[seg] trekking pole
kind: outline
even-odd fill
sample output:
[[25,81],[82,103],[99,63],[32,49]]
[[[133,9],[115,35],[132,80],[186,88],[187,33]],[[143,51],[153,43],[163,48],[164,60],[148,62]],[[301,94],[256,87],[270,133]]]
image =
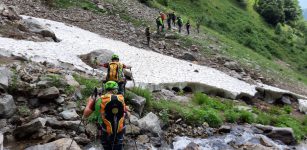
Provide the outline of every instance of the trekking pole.
[[[83,119],[83,116],[82,116],[79,124],[77,128],[79,130],[80,127]],[[70,145],[68,148],[68,150],[70,150],[72,144],[74,140],[74,138],[72,138]]]

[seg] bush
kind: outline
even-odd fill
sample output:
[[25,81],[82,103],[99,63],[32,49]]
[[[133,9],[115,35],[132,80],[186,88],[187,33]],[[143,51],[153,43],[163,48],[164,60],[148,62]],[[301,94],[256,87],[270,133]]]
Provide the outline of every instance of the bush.
[[239,114],[241,123],[242,122],[249,123],[253,123],[255,121],[254,114],[250,112],[246,111],[240,111]]
[[280,115],[282,116],[277,116],[275,122],[274,126],[283,127],[288,127],[292,128],[295,134],[295,138],[298,140],[301,140],[305,138],[307,134],[307,126],[302,125],[302,123],[296,119],[289,115]]
[[246,8],[248,4],[248,0],[236,0],[240,7],[241,6],[242,8]]
[[290,114],[292,111],[292,106],[290,105],[286,105],[288,106],[284,106],[283,109],[285,113]]
[[202,108],[206,110],[206,109],[215,108],[213,109],[224,110],[226,107],[226,105],[222,103],[218,100],[210,98],[206,95],[202,93],[197,92],[199,93],[195,93],[193,98],[192,99],[193,102],[199,105],[202,105]]
[[229,110],[225,111],[224,115],[227,122],[232,123],[234,123],[238,121],[240,117],[238,113],[233,110]]
[[204,121],[208,123],[210,127],[214,127],[215,128],[221,126],[223,122],[222,118],[219,114],[219,113],[212,109],[205,111],[204,120]]
[[81,90],[81,94],[85,97],[89,97],[93,92],[96,86],[98,88],[102,86],[102,82],[100,82],[100,81],[96,79],[92,79],[81,76],[75,74],[74,76],[73,74],[73,76],[77,82],[79,82],[80,85],[84,85],[86,87],[82,89]]
[[151,109],[151,104],[152,98],[153,100],[152,94],[149,90],[140,88],[141,87],[135,87],[131,89],[131,93],[132,92],[140,96],[145,98],[146,99],[146,103],[145,106],[147,109]]
[[271,123],[271,119],[270,115],[263,113],[259,113],[261,114],[258,114],[256,121],[258,123],[264,125],[270,125]]
[[202,93],[198,92],[196,93],[195,93],[192,99],[193,102],[199,105],[201,105],[205,103],[207,100],[208,102],[209,97],[206,95]]

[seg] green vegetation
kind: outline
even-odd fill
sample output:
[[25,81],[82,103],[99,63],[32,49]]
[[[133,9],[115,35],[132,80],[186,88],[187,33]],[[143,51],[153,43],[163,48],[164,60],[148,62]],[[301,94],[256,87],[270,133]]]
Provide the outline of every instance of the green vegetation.
[[153,99],[152,94],[149,90],[140,88],[139,87],[135,87],[131,89],[131,93],[132,92],[136,94],[145,98],[146,99],[146,103],[145,106],[147,109],[151,109],[152,105],[152,103]]
[[24,117],[26,117],[30,115],[31,113],[30,109],[25,105],[21,105],[23,106],[18,106],[18,110],[17,108],[18,112],[18,114]]
[[[281,28],[280,28],[279,34],[275,33],[275,27],[265,22],[263,18],[259,15],[255,9],[256,4],[255,0],[214,0],[216,1],[198,0],[190,1],[180,0],[168,1],[168,8],[159,0],[148,1],[150,6],[157,7],[166,12],[174,11],[184,19],[184,21],[190,19],[194,27],[197,20],[200,20],[201,27],[201,31],[210,37],[215,37],[217,40],[196,38],[182,37],[183,41],[189,39],[191,43],[201,45],[203,50],[210,53],[211,50],[207,48],[209,44],[216,44],[216,40],[222,46],[220,53],[240,62],[244,66],[250,68],[259,65],[263,74],[266,76],[273,76],[277,77],[276,80],[285,80],[293,83],[302,82],[307,85],[307,61],[306,43],[305,24],[298,21],[294,23],[288,23],[292,25],[280,24]],[[290,9],[286,8],[284,10],[285,15],[289,13]],[[290,64],[288,66],[284,64]],[[289,15],[289,20],[291,20]]]
[[242,102],[235,102],[232,100],[213,98],[201,93],[195,93],[192,99],[192,103],[182,103],[166,100],[154,100],[151,93],[148,90],[139,88],[135,88],[131,91],[138,95],[143,96],[148,100],[150,100],[151,107],[145,109],[151,109],[148,111],[158,111],[163,122],[167,124],[169,122],[169,118],[170,114],[175,117],[179,118],[183,118],[187,123],[194,125],[200,125],[206,122],[212,127],[217,127],[221,126],[224,122],[235,123],[257,123],[265,125],[271,125],[281,127],[289,127],[294,130],[295,136],[298,140],[302,140],[307,134],[307,117],[301,119],[294,116],[290,114],[293,109],[289,106],[282,106],[284,107],[274,106],[268,110],[264,111],[254,107],[250,111],[242,110],[238,110],[235,106],[246,105]]
[[103,85],[102,84],[99,80],[90,78],[88,78],[78,75],[74,74],[73,76],[77,82],[81,85],[82,85],[86,86],[83,88],[81,88],[81,93],[83,97],[90,97],[88,96],[92,95],[93,91],[94,91],[95,87],[99,88]]

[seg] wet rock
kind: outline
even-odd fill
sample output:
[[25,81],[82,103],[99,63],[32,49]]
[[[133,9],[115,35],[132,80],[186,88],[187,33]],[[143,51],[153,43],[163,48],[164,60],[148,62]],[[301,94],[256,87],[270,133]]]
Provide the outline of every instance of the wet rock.
[[8,68],[4,67],[0,67],[0,93],[5,93],[5,90],[6,92],[9,85],[9,81],[11,77],[11,73],[12,74]]
[[219,133],[230,133],[231,129],[231,127],[226,125],[222,125],[218,130]]
[[39,34],[43,36],[44,37],[51,37],[54,41],[55,42],[60,42],[60,41],[56,36],[54,32],[46,26],[42,24],[36,20],[30,17],[31,18],[23,19],[23,22],[20,24],[19,29],[20,30],[26,32],[30,32]]
[[278,140],[288,145],[295,144],[296,142],[292,128],[284,128],[269,126],[258,125],[260,124],[254,126],[257,128],[263,130],[264,134],[268,137],[274,140]]
[[76,120],[79,116],[76,112],[76,110],[74,109],[69,109],[71,110],[66,110],[60,113],[60,115],[63,119],[68,120]]
[[136,143],[140,143],[143,144],[148,143],[150,139],[149,138],[147,135],[139,135],[136,141],[138,142]]
[[298,100],[299,106],[300,113],[301,112],[307,114],[307,100],[301,99]]
[[[27,150],[41,150],[39,149],[48,150],[64,150],[68,149],[72,140],[73,139],[67,138],[64,138],[57,140],[53,142],[42,145],[31,146],[31,147],[24,149]],[[71,150],[81,150],[81,149],[75,141],[73,141],[71,146],[70,149]]]
[[158,117],[158,116],[151,112],[146,115],[146,116],[142,118],[138,121],[138,125],[141,129],[142,130],[149,131],[154,134],[159,135],[162,131],[160,125],[160,121]]
[[201,149],[198,144],[197,144],[193,142],[192,142],[188,144],[186,148],[183,149],[185,150],[201,150]]
[[66,75],[65,78],[66,81],[69,86],[78,87],[80,84],[76,81],[72,75]]
[[18,127],[13,131],[13,135],[18,139],[20,139],[28,137],[36,132],[37,132],[42,128],[44,127],[46,123],[46,119],[42,118],[38,118],[34,120],[33,120],[30,122]]
[[51,87],[47,89],[45,89],[39,92],[38,97],[39,99],[48,100],[53,100],[58,98],[60,94],[59,90],[55,87]]
[[191,61],[197,61],[197,60],[192,54],[188,53],[184,53],[183,55],[179,57],[181,59]]
[[0,118],[8,118],[12,116],[16,111],[16,107],[13,97],[10,95],[5,94],[3,95],[0,94]]

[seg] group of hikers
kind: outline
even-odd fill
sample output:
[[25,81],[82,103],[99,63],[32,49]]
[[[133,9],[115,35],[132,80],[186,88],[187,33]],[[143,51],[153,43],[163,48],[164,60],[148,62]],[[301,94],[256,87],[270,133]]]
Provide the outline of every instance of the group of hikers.
[[[176,27],[177,24],[178,28],[178,32],[181,33],[182,31],[182,27],[184,26],[184,22],[181,16],[176,16],[175,12],[168,13],[166,14],[162,12],[161,11],[156,19],[157,33],[165,32],[165,21],[167,24],[167,30],[171,30],[173,28],[171,27]],[[150,27],[148,26],[145,30],[145,34],[147,38],[147,44],[149,47],[150,41],[150,35],[151,35],[150,31]],[[186,32],[189,36],[191,27],[190,20],[187,20],[185,24],[186,30]],[[201,19],[198,19],[196,22],[196,28],[198,34],[200,31],[200,25]]]
[[103,81],[104,84],[103,91],[98,92],[96,88],[92,95],[88,98],[86,107],[83,113],[83,119],[88,118],[90,122],[94,122],[98,128],[98,135],[101,139],[101,143],[105,150],[123,150],[123,142],[125,130],[125,120],[130,116],[129,109],[126,105],[124,100],[125,88],[126,80],[124,74],[124,69],[132,68],[123,64],[119,62],[119,55],[113,54],[110,63],[100,64],[98,65],[107,68],[107,76],[105,81]]

